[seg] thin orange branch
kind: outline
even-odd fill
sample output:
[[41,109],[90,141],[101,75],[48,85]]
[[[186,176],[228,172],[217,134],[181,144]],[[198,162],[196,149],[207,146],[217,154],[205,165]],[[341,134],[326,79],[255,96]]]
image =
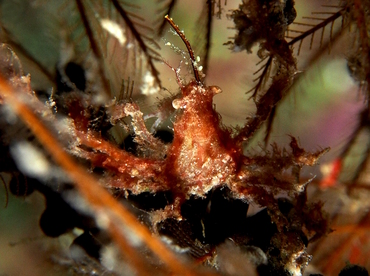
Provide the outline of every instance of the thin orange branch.
[[119,228],[115,225],[112,222],[109,227],[108,231],[113,240],[115,240],[117,246],[122,250],[120,251],[125,253],[125,258],[129,260],[130,262],[129,264],[135,268],[138,275],[146,276],[152,274],[148,272],[148,267],[140,257],[139,255],[126,239],[121,237],[121,232]]

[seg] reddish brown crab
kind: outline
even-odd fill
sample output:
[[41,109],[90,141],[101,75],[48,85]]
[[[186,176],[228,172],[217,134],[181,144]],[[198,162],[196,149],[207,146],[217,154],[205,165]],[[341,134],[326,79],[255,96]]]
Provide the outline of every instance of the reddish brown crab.
[[[80,145],[89,147],[93,151],[85,151],[80,146],[76,148],[80,156],[91,160],[93,166],[104,168],[112,173],[103,180],[104,185],[137,194],[144,192],[172,191],[175,201],[167,207],[154,222],[169,217],[181,217],[180,210],[181,204],[192,195],[203,197],[212,189],[220,186],[225,185],[232,191],[235,197],[255,202],[263,206],[268,206],[272,209],[277,210],[274,196],[279,193],[284,192],[291,195],[301,193],[303,185],[299,183],[299,169],[305,165],[314,165],[326,149],[312,154],[306,152],[298,146],[297,142],[293,137],[291,143],[292,153],[279,150],[277,146],[273,146],[273,151],[262,156],[247,157],[243,155],[240,134],[233,137],[231,130],[222,125],[220,115],[215,111],[212,101],[214,95],[222,91],[216,86],[206,87],[194,81],[181,88],[181,98],[173,100],[172,104],[177,113],[173,126],[174,132],[174,138],[172,144],[166,145],[152,135],[145,126],[142,112],[135,103],[127,103],[115,106],[110,118],[114,121],[125,116],[131,116],[136,141],[141,147],[144,157],[138,157],[117,148],[108,142],[88,131],[76,130]],[[288,169],[292,170],[291,177],[286,176]]]
[[112,117],[116,119],[122,116],[131,116],[134,127],[137,142],[143,146],[148,145],[147,151],[151,156],[143,158],[136,157],[129,153],[117,149],[108,143],[85,132],[79,131],[78,133],[81,143],[101,152],[99,153],[83,153],[86,157],[90,158],[95,166],[101,166],[115,171],[116,175],[111,182],[112,186],[128,189],[136,193],[147,191],[154,192],[158,190],[170,189],[186,197],[192,194],[202,196],[214,187],[223,183],[229,184],[239,171],[242,155],[240,146],[231,138],[231,131],[221,126],[219,114],[214,110],[212,102],[213,96],[222,90],[214,86],[206,88],[193,82],[182,88],[182,98],[174,100],[172,104],[179,113],[174,124],[174,139],[171,145],[167,146],[150,134],[145,127],[141,112],[135,103],[127,103],[117,107]]
[[[206,87],[200,79],[198,69],[193,65],[195,80],[186,85],[181,87],[181,97],[172,101],[172,105],[177,113],[173,124],[174,136],[172,144],[167,145],[156,138],[148,131],[144,123],[143,114],[136,103],[126,103],[114,106],[110,113],[112,123],[124,117],[130,116],[132,120],[132,126],[135,133],[135,140],[139,145],[142,152],[142,157],[138,157],[117,148],[108,142],[100,138],[93,133],[77,127],[82,124],[75,119],[76,131],[80,144],[93,150],[88,152],[80,147],[75,148],[80,156],[91,160],[93,166],[108,169],[111,173],[109,177],[103,180],[106,186],[129,191],[136,194],[169,190],[175,195],[174,206],[170,207],[172,215],[179,216],[179,208],[182,202],[192,195],[203,197],[209,190],[225,184],[234,193],[235,197],[254,201],[265,206],[270,205],[274,194],[281,192],[298,193],[302,191],[302,186],[299,182],[299,170],[303,165],[315,165],[319,157],[325,150],[311,154],[298,147],[297,141],[293,138],[291,143],[292,153],[281,151],[275,145],[271,154],[267,152],[264,156],[247,157],[243,155],[243,141],[250,137],[244,137],[242,132],[252,133],[247,124],[238,134],[233,136],[232,130],[222,125],[220,115],[214,110],[213,99],[214,95],[220,93],[221,89],[215,86]],[[186,44],[193,62],[194,56],[189,43],[181,32],[177,30],[171,19],[167,18]],[[293,177],[286,177],[286,171],[291,168]]]
[[[296,140],[292,138],[291,146],[294,154],[283,153],[275,146],[271,155],[249,158],[243,155],[241,142],[233,138],[230,130],[221,124],[220,116],[214,109],[212,101],[214,95],[222,91],[216,86],[206,87],[192,82],[181,89],[182,97],[173,101],[173,106],[178,112],[173,126],[174,130],[174,138],[171,145],[166,145],[149,133],[145,126],[142,113],[136,103],[128,103],[115,107],[111,118],[116,119],[126,116],[131,116],[137,142],[142,146],[149,156],[145,157],[138,157],[117,148],[108,142],[89,132],[80,131],[76,132],[80,140],[80,144],[92,148],[95,152],[87,152],[79,148],[80,155],[91,160],[94,166],[106,168],[113,172],[108,181],[108,186],[130,191],[136,194],[147,191],[154,192],[162,190],[171,190],[183,199],[187,198],[191,195],[203,196],[210,190],[215,187],[226,184],[239,197],[259,201],[250,190],[263,189],[273,191],[284,190],[288,192],[300,192],[301,185],[294,181],[288,182],[282,172],[290,167],[301,167],[305,165],[314,165],[319,157],[324,151],[313,154],[307,153],[298,147]],[[274,174],[275,184],[269,181],[271,174]]]

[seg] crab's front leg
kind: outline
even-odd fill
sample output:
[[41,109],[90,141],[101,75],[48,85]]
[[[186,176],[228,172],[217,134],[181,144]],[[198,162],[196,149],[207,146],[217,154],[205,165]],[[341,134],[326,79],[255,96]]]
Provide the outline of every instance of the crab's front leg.
[[150,133],[146,127],[142,112],[140,110],[139,106],[135,103],[126,103],[114,106],[111,110],[111,123],[114,124],[124,117],[130,116],[132,120],[131,124],[136,137],[134,139],[139,146],[143,156],[149,157],[155,159],[162,159],[165,157],[167,150],[167,145],[160,140],[156,138]]
[[138,106],[134,103],[125,103],[111,108],[109,112],[111,123],[114,124],[124,117],[130,116],[132,120],[132,125],[135,135],[135,140],[139,145],[141,153],[140,157],[136,156],[117,147],[102,138],[94,132],[82,130],[76,127],[75,132],[77,142],[72,149],[75,154],[90,161],[92,166],[106,169],[109,173],[105,174],[104,179],[104,185],[130,191],[135,194],[148,191],[153,193],[162,190],[169,190],[168,183],[164,169],[164,157],[166,156],[167,146],[148,131],[144,122],[143,115]]
[[125,190],[130,190],[132,193],[137,194],[144,192],[155,192],[169,189],[164,171],[164,160],[159,160],[147,158],[141,158],[118,148],[103,139],[96,136],[90,132],[75,131],[80,145],[74,150],[77,155],[91,161],[92,167],[98,167],[106,169],[110,173],[105,175],[104,180],[104,185]]

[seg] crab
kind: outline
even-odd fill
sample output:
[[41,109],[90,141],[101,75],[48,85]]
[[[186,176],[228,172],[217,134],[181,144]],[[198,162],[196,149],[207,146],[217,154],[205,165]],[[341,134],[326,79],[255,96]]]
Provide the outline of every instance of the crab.
[[[291,137],[291,153],[286,150],[280,150],[277,145],[272,145],[272,152],[266,151],[263,156],[246,156],[243,152],[244,145],[248,139],[248,134],[253,133],[255,125],[247,123],[238,133],[223,125],[221,116],[215,109],[212,98],[223,91],[217,86],[206,86],[201,79],[197,68],[194,64],[195,58],[189,42],[172,20],[167,17],[172,26],[183,40],[189,51],[193,67],[195,79],[184,85],[179,81],[181,95],[171,100],[176,115],[173,124],[173,141],[169,145],[164,143],[149,132],[145,124],[144,116],[137,104],[132,101],[114,105],[109,111],[110,121],[114,124],[126,117],[131,117],[131,122],[135,137],[135,141],[139,146],[140,155],[136,156],[124,150],[118,148],[92,131],[83,123],[84,119],[79,116],[74,118],[75,132],[78,141],[71,150],[80,157],[90,160],[93,167],[103,168],[110,173],[102,179],[102,183],[107,187],[138,194],[145,192],[155,193],[161,191],[171,191],[175,200],[166,207],[167,213],[162,218],[174,217],[181,218],[181,204],[192,196],[203,197],[211,190],[221,186],[229,187],[235,198],[257,203],[262,206],[273,206],[276,211],[274,196],[280,193],[287,193],[293,196],[303,192],[306,185],[309,181],[304,183],[299,183],[299,173],[301,168],[306,165],[312,166],[316,164],[320,156],[329,149],[324,149],[314,153],[309,153],[300,148],[295,138]],[[287,172],[291,169],[292,174],[287,177]]]
[[[172,104],[177,113],[173,126],[174,134],[173,142],[169,145],[165,144],[151,134],[144,125],[143,114],[136,103],[126,103],[115,107],[111,117],[116,119],[130,115],[135,133],[135,141],[140,145],[147,156],[139,157],[118,148],[91,131],[85,131],[76,128],[75,132],[79,142],[75,150],[79,156],[90,160],[93,166],[103,168],[112,173],[103,180],[106,186],[123,190],[128,190],[135,194],[171,190],[176,199],[178,209],[182,202],[193,195],[203,197],[212,189],[225,185],[234,193],[235,197],[256,202],[265,206],[260,197],[261,193],[268,195],[283,192],[301,193],[305,183],[296,182],[297,176],[289,180],[284,175],[285,171],[292,167],[300,169],[304,165],[315,165],[318,159],[327,149],[314,153],[308,153],[299,147],[296,139],[292,137],[291,143],[292,155],[285,150],[281,151],[275,144],[272,152],[261,156],[248,157],[243,154],[243,143],[233,135],[232,130],[222,125],[220,116],[214,108],[212,98],[222,90],[216,86],[206,87],[195,82],[191,82],[181,88],[182,98],[173,100]],[[269,181],[273,175],[274,182]],[[91,150],[84,150],[87,146]]]

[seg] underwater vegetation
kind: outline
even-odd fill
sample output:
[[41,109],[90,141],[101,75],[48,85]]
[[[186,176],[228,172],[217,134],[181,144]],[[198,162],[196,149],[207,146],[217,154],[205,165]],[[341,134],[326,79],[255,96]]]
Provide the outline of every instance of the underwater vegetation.
[[[194,1],[191,7],[181,1],[132,2],[117,0],[83,1],[29,1],[22,3],[16,0],[0,2],[0,107],[1,167],[5,207],[18,196],[25,201],[37,193],[45,204],[38,222],[44,236],[67,241],[57,246],[46,246],[48,240],[29,239],[44,244],[44,260],[60,273],[106,275],[337,275],[366,273],[370,266],[369,228],[370,224],[368,162],[370,153],[369,134],[369,19],[370,2],[357,0],[301,3],[297,1]],[[182,23],[196,25],[193,31],[182,30]]]

